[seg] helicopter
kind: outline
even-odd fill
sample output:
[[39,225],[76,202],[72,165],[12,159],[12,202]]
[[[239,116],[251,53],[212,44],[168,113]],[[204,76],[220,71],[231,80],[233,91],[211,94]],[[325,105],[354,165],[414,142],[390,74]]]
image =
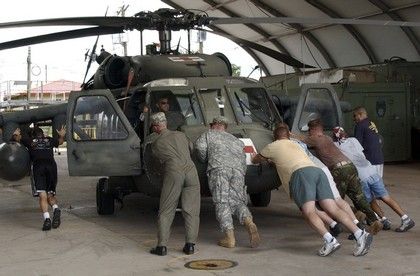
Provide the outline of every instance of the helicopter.
[[[53,41],[105,34],[121,33],[125,30],[155,30],[159,33],[160,47],[148,44],[146,55],[132,56],[116,56],[102,49],[96,60],[100,65],[95,74],[87,81],[83,83],[81,91],[71,91],[68,103],[40,108],[0,114],[0,126],[3,130],[3,142],[0,146],[0,178],[13,181],[29,174],[29,155],[21,144],[7,141],[18,126],[24,133],[30,123],[47,122],[56,130],[62,125],[67,125],[66,138],[69,176],[100,176],[96,189],[96,204],[99,215],[113,214],[116,200],[122,202],[123,198],[131,193],[138,192],[159,198],[162,182],[160,168],[150,151],[150,115],[158,111],[159,100],[165,98],[169,103],[170,111],[180,113],[184,119],[183,124],[173,128],[185,133],[192,142],[207,129],[214,116],[224,115],[231,122],[227,131],[250,144],[257,152],[272,141],[272,129],[286,117],[292,130],[303,131],[308,120],[320,114],[333,126],[343,123],[341,108],[334,90],[329,85],[304,85],[299,100],[289,104],[286,99],[270,96],[263,84],[253,79],[232,76],[232,67],[226,56],[220,52],[210,55],[192,53],[182,54],[171,48],[171,32],[179,30],[206,30],[202,26],[259,21],[264,22],[301,22],[300,18],[230,18],[211,18],[204,13],[164,8],[153,12],[140,12],[131,17],[99,17],[47,19],[0,23],[0,29],[35,26],[93,25],[94,27],[49,34],[0,43],[0,50]],[[272,190],[282,185],[274,168],[268,164],[252,165],[249,161],[245,181],[253,206],[267,206],[270,202]],[[253,49],[293,67],[312,68],[292,57],[253,42],[230,36],[218,30],[217,33],[229,38],[240,45]],[[207,183],[206,165],[195,160],[203,195],[210,195]],[[339,24],[351,24],[343,21]],[[276,105],[281,109],[281,116]]]

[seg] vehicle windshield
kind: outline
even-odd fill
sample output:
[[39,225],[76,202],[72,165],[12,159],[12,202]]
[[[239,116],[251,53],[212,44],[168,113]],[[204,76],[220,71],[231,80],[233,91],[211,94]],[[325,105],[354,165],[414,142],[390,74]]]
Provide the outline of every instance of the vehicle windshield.
[[168,115],[179,118],[180,124],[178,127],[182,125],[196,125],[203,124],[203,118],[199,103],[196,95],[192,89],[188,88],[173,88],[175,89],[159,90],[152,90],[150,94],[150,103],[153,113],[161,111],[171,115]]
[[301,131],[307,130],[307,126],[308,122],[314,119],[319,119],[323,122],[324,130],[332,130],[334,127],[339,125],[338,112],[332,96],[328,89],[320,88],[312,88],[308,90],[308,92],[304,104],[302,112],[300,117],[298,126]]
[[267,127],[273,124],[277,120],[274,113],[272,111],[265,95],[265,91],[263,88],[255,87],[251,87],[249,88],[236,88],[230,89],[230,97],[232,102],[236,117],[240,123],[262,123]]

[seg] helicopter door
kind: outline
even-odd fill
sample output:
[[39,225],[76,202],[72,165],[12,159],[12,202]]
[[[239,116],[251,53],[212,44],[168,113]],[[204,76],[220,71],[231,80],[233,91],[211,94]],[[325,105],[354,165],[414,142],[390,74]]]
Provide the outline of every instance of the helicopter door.
[[324,126],[324,130],[328,131],[332,130],[336,126],[341,126],[344,124],[342,113],[337,95],[333,87],[327,84],[304,84],[301,89],[301,93],[298,102],[292,126],[292,132],[304,132],[308,131],[308,122],[314,119],[321,119]]
[[72,176],[120,176],[137,175],[141,173],[140,146],[140,140],[126,117],[109,90],[96,90],[85,92],[72,92],[68,100],[67,121],[67,153],[69,173]]

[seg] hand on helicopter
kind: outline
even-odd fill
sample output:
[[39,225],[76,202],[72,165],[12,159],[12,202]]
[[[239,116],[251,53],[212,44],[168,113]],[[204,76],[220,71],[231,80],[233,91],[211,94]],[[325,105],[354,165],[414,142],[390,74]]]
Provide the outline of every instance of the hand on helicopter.
[[65,125],[62,125],[60,130],[56,129],[57,132],[60,137],[65,137],[66,132],[66,128]]

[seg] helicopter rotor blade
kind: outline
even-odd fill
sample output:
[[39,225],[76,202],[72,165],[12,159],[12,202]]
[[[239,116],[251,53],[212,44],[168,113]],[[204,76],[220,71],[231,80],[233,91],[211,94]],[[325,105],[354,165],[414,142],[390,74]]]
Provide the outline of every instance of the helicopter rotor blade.
[[243,39],[239,38],[223,33],[215,31],[208,30],[200,28],[194,28],[197,30],[204,31],[216,34],[227,38],[240,45],[242,45],[252,49],[260,52],[272,58],[282,62],[290,66],[298,68],[314,68],[316,67],[306,64],[304,64],[298,60],[290,56],[271,49],[262,45]]
[[20,39],[6,42],[0,43],[0,50],[2,50],[20,47],[30,45],[48,42],[85,37],[89,36],[109,34],[121,33],[125,30],[121,27],[92,27],[94,28],[89,28],[60,32],[37,36]]
[[30,27],[60,26],[91,26],[114,27],[119,27],[134,28],[138,26],[140,28],[142,24],[146,25],[150,21],[146,18],[132,17],[111,17],[101,16],[99,17],[84,17],[64,18],[60,18],[42,19],[22,21],[8,22],[0,23],[0,28]]
[[350,18],[333,18],[329,17],[323,18],[311,18],[307,17],[303,18],[299,17],[239,17],[225,18],[209,17],[204,19],[205,25],[240,24],[263,24],[286,23],[313,24],[324,24],[347,25],[362,25],[385,26],[410,27],[420,27],[420,22],[416,21],[405,21],[383,20],[354,19]]

